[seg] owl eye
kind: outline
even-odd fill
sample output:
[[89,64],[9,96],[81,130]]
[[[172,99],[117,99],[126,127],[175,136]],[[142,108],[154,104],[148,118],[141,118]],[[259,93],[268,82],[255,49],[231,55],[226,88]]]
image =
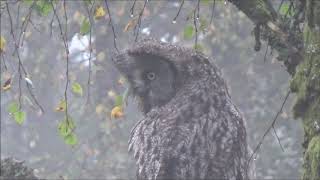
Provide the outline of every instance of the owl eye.
[[148,72],[147,75],[147,79],[150,80],[154,80],[156,76],[154,72]]

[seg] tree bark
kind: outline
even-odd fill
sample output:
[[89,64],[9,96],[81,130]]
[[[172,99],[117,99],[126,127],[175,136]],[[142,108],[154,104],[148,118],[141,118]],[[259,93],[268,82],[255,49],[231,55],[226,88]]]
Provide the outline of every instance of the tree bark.
[[[285,46],[286,47],[285,51],[289,52],[288,59],[292,59],[283,61],[288,71],[293,77],[290,83],[290,87],[292,92],[296,93],[297,98],[293,110],[295,118],[301,118],[304,129],[304,141],[303,145],[304,149],[303,173],[301,179],[310,180],[320,180],[320,0],[300,0],[299,3],[305,3],[305,12],[304,29],[303,34],[295,34],[297,41],[293,43],[289,41],[287,33],[278,26],[279,20],[274,13],[275,12],[268,0],[229,0],[248,16],[256,25],[262,24],[272,32],[264,38],[269,41],[270,36],[277,37],[277,42],[268,44],[273,48],[281,52]],[[300,46],[300,41],[303,40],[303,46]],[[300,36],[304,38],[299,38]]]
[[320,1],[316,0],[307,0],[306,9],[305,8],[306,15],[304,32],[303,32],[305,52],[304,53],[304,61],[299,65],[295,74],[291,82],[291,90],[297,94],[297,99],[293,109],[295,117],[299,117],[302,118],[304,129],[304,141],[303,146],[305,149],[302,179],[311,180],[320,180]]

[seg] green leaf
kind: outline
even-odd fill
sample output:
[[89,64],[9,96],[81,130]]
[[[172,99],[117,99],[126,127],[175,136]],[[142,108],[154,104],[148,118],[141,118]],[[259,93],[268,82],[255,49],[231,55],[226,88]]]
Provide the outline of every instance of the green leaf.
[[53,10],[52,7],[51,3],[47,0],[38,0],[36,4],[36,8],[38,13],[42,16],[48,16],[51,11]]
[[8,112],[12,114],[18,111],[19,109],[19,105],[15,102],[13,102],[9,104],[8,108]]
[[81,96],[83,95],[83,90],[80,84],[76,82],[72,84],[72,89],[73,93],[77,94]]
[[288,15],[290,15],[290,13],[293,13],[293,9],[292,7],[290,11],[292,12],[289,12],[288,12],[290,7],[290,2],[285,2],[285,4],[284,2],[280,8],[279,13],[282,15],[284,15],[288,13]]
[[122,106],[123,102],[123,96],[121,95],[117,95],[115,98],[115,106]]
[[70,134],[64,137],[64,140],[66,144],[71,145],[76,145],[78,143],[78,139],[76,135],[73,133]]
[[20,125],[24,122],[26,114],[24,113],[26,112],[18,111],[16,112],[14,112],[13,115],[15,121]]
[[88,19],[89,18],[84,18],[84,20],[82,22],[80,29],[80,34],[83,35],[87,34],[90,30],[90,23]]
[[194,27],[191,25],[189,25],[185,27],[184,30],[184,38],[187,39],[191,39],[193,37],[194,31]]
[[64,138],[69,135],[72,134],[74,129],[75,129],[75,125],[71,117],[68,117],[68,122],[66,118],[58,124],[58,133]]

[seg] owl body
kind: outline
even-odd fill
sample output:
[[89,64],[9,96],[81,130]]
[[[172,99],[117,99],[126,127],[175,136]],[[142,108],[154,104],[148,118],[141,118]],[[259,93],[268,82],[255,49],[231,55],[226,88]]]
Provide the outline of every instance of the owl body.
[[[209,63],[208,59],[201,54],[176,46],[159,43],[153,40],[146,40],[135,47],[118,56],[116,62],[120,71],[124,72],[122,63],[130,57],[134,57],[133,61],[152,62],[161,57],[164,62],[157,64],[155,68],[165,67],[171,69],[173,78],[165,77],[170,83],[160,83],[168,94],[162,94],[161,88],[152,89],[153,85],[149,81],[144,81],[147,90],[143,91],[136,88],[133,93],[141,98],[141,106],[144,116],[132,130],[129,142],[129,150],[133,153],[137,166],[137,179],[248,179],[247,166],[247,150],[246,133],[243,118],[232,102],[224,81],[218,68],[214,65]],[[127,77],[130,84],[135,86],[138,80],[130,72]],[[150,71],[149,64],[147,68],[143,66],[138,69],[147,69],[146,73]],[[162,77],[158,77],[159,83]],[[158,95],[153,91],[159,91]]]

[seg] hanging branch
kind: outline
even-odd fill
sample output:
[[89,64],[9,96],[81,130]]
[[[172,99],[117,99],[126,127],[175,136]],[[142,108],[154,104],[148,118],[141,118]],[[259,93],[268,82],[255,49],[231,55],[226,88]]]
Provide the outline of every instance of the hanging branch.
[[111,14],[108,4],[107,0],[105,0],[106,8],[107,6],[107,11],[109,15],[110,20],[109,21],[111,25],[114,37],[114,46],[117,51],[118,53],[119,51],[116,44],[116,37],[117,39],[116,34],[114,28],[114,27]]
[[134,9],[136,1],[137,0],[134,0],[132,7],[130,9],[130,17],[133,17],[134,15]]
[[260,51],[261,47],[260,35],[261,29],[261,25],[260,23],[258,24],[254,27],[254,30],[255,43],[254,50],[256,51]]
[[19,25],[20,11],[21,4],[19,1],[17,9],[16,23],[16,29],[19,29]]
[[[197,9],[198,8],[194,9],[193,21],[195,30],[195,48],[197,51],[198,37],[198,33],[197,20],[198,20],[196,16],[196,13]],[[200,1],[201,0],[198,0],[198,6]],[[199,9],[198,10],[199,12]]]
[[137,25],[136,23],[134,30],[135,28],[136,34],[135,41],[136,43],[139,35],[139,34],[141,26],[141,22],[142,16],[144,12],[144,10],[148,1],[149,0],[145,0],[144,3],[143,7],[139,14],[138,19]]
[[[24,73],[24,76],[27,77],[28,75],[28,74],[22,63],[19,51],[19,41],[17,41],[16,37],[13,30],[13,23],[11,13],[9,9],[9,5],[7,1],[6,2],[6,7],[9,18],[10,28],[10,33],[13,39],[15,45],[15,49],[14,51],[16,52],[18,60],[18,68],[19,80],[18,84],[19,94],[19,109],[21,109],[22,105],[21,100],[22,102],[22,90],[21,85],[22,77],[22,73]],[[44,112],[44,110],[43,108],[38,101],[35,95],[33,94],[31,88],[33,88],[29,86],[27,82],[26,81],[28,91],[32,98],[34,102],[35,102],[42,112]]]
[[95,0],[92,5],[91,3],[91,7],[89,10],[89,8],[84,2],[86,9],[86,10],[88,14],[90,24],[89,37],[89,60],[88,58],[89,64],[89,69],[87,84],[87,100],[86,104],[89,104],[90,102],[90,89],[91,85],[90,84],[91,80],[92,68],[92,50],[93,52],[92,45],[92,26],[94,22],[92,18],[92,11],[94,6]]
[[66,83],[65,87],[64,98],[66,103],[66,107],[65,111],[66,121],[69,126],[68,104],[68,95],[67,95],[69,83],[69,49],[67,41],[68,23],[68,18],[66,10],[66,0],[63,1],[63,5],[65,20],[65,25],[64,38],[64,42],[66,54]]
[[[50,37],[52,37],[53,31],[53,26],[55,14],[54,12],[51,19],[49,26],[50,24]],[[52,3],[52,7],[54,10],[54,6]]]
[[68,98],[67,93],[69,82],[69,51],[67,41],[67,24],[68,20],[66,10],[65,3],[67,2],[64,0],[63,3],[64,12],[66,25],[65,28],[64,32],[62,26],[59,16],[57,14],[56,9],[55,9],[52,1],[51,0],[51,5],[53,9],[54,15],[56,18],[59,26],[61,38],[62,38],[65,50],[66,56],[66,82],[64,94],[64,100],[66,105],[65,109],[65,113],[67,125],[69,125],[68,107]]
[[267,56],[269,45],[269,40],[267,40],[267,44],[266,49],[264,56],[264,62],[266,62]]
[[[1,64],[2,66],[1,62],[3,62],[5,72],[6,70],[7,72],[8,68],[6,64],[6,61],[4,56],[4,52],[2,52],[0,53],[1,57],[0,64],[1,67],[0,68],[2,67]],[[1,73],[2,73],[2,72],[1,71]]]
[[200,18],[199,11],[200,13],[200,0],[198,0],[197,5],[197,18],[196,16],[197,20]]
[[176,19],[177,19],[184,4],[184,1],[186,0],[182,0],[182,2],[181,3],[178,11],[172,22],[173,23],[175,24],[176,23]]
[[291,92],[290,90],[289,90],[286,95],[284,100],[281,106],[279,111],[278,111],[271,124],[265,132],[262,137],[255,149],[254,148],[253,152],[250,157],[247,164],[247,170],[252,159],[257,152],[260,148],[266,136],[270,131],[272,128],[274,132],[280,146],[282,151],[284,151],[283,146],[282,146],[279,138],[275,130],[274,126],[276,122],[278,117],[282,111],[285,104]]
[[211,10],[210,24],[208,25],[211,25],[213,20],[214,12],[216,0],[213,0],[212,11]]
[[[34,0],[32,4],[29,8],[29,10],[27,14],[25,19],[22,24],[20,33],[18,39],[18,45],[22,47],[23,45],[25,34],[26,31],[31,18],[32,13],[35,5],[36,3],[36,1]],[[17,49],[16,48],[14,53],[17,53]]]

